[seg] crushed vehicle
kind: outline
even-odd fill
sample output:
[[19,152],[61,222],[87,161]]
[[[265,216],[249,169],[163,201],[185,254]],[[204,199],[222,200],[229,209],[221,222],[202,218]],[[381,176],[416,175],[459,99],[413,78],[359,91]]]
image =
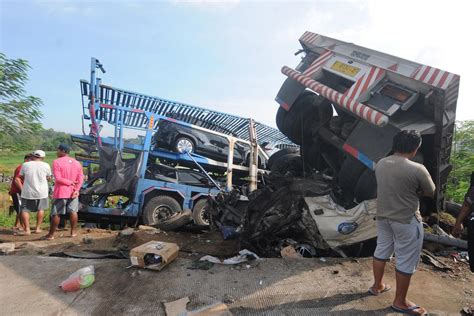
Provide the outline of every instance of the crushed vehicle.
[[[123,90],[102,84],[97,72],[105,73],[102,64],[95,58],[91,58],[91,82],[81,80],[81,88],[83,112],[83,135],[72,135],[73,142],[85,151],[78,156],[88,170],[88,178],[81,189],[79,217],[87,221],[112,221],[136,225],[141,223],[171,230],[193,222],[198,225],[208,225],[207,198],[225,190],[229,191],[235,188],[245,191],[257,186],[257,177],[266,172],[257,168],[257,159],[263,168],[269,158],[256,141],[257,137],[263,142],[292,143],[282,133],[275,129],[249,119],[185,104]],[[212,159],[208,152],[200,152],[186,148],[174,150],[157,146],[163,134],[159,132],[166,124],[176,126],[195,134],[207,135],[226,144],[225,161]],[[141,134],[139,143],[125,142],[124,135],[127,130],[135,130]],[[114,128],[113,137],[103,137],[101,128],[105,122]],[[235,159],[235,153],[241,148],[248,148],[246,155]],[[242,164],[241,158],[248,159],[248,165]],[[89,133],[84,130],[87,122],[90,128]]]
[[280,105],[276,117],[276,123],[280,131],[300,147],[300,151],[290,148],[279,151],[270,158],[268,165],[271,171],[265,188],[255,191],[245,199],[238,192],[220,194],[212,199],[210,210],[213,224],[229,236],[239,236],[247,248],[266,255],[278,255],[282,245],[308,245],[319,252],[331,249],[343,254],[342,248],[369,240],[376,236],[375,220],[376,208],[375,202],[377,187],[374,170],[378,160],[391,154],[393,135],[402,130],[418,130],[422,136],[422,145],[414,160],[425,165],[436,185],[435,198],[420,198],[420,210],[423,216],[442,208],[447,177],[452,168],[449,162],[454,131],[456,107],[460,77],[446,71],[310,32],[306,32],[298,39],[302,47],[296,54],[304,54],[295,70],[285,65],[280,71],[287,77],[275,98]]

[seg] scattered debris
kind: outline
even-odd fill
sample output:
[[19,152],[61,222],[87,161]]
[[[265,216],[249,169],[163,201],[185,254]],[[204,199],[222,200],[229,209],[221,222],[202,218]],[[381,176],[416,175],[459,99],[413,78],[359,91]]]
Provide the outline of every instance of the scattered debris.
[[130,228],[126,228],[120,231],[119,234],[120,237],[129,237],[133,235],[134,233],[134,229],[129,227]]
[[327,262],[327,261],[328,260],[323,257],[322,256],[319,260],[324,263]]
[[78,270],[70,275],[69,277],[60,284],[61,289],[65,292],[73,292],[90,286],[94,283],[95,279],[95,275],[94,266],[91,265]]
[[143,225],[139,225],[138,228],[140,231],[144,231],[149,234],[157,234],[161,232],[161,230],[151,226]]
[[14,251],[15,249],[15,243],[0,243],[0,254],[4,254],[6,255]]
[[186,315],[187,311],[186,307],[189,302],[190,302],[189,297],[185,297],[178,300],[166,303],[164,303],[165,311],[167,316],[175,316]]
[[474,306],[470,305],[471,306],[467,306],[462,309],[461,312],[462,315],[470,316],[474,316]]
[[224,294],[223,301],[226,304],[233,304],[235,302],[235,298],[229,294]]
[[158,241],[151,241],[130,250],[130,261],[133,266],[155,270],[161,270],[178,256],[179,248],[177,244]]
[[440,270],[445,271],[450,271],[453,269],[452,268],[443,263],[438,259],[430,252],[425,249],[423,249],[421,254],[421,258],[424,263],[426,264],[430,264]]
[[298,253],[292,245],[291,245],[283,248],[280,253],[283,258],[288,258],[301,259],[304,257],[299,253]]
[[450,246],[459,247],[457,248],[467,249],[467,241],[448,236],[442,236],[424,232],[426,233],[424,235],[424,240],[437,242],[438,243]]
[[201,258],[200,257],[200,261],[208,261],[214,263],[229,265],[233,265],[254,260],[260,259],[260,257],[254,253],[246,249],[239,251],[239,255],[226,259],[222,261],[219,259],[215,257],[207,255]]
[[93,239],[87,236],[83,237],[83,243],[86,244],[91,244],[93,243]]
[[77,252],[57,252],[49,254],[49,256],[54,257],[67,257],[83,259],[124,259],[128,258],[125,254],[119,251],[109,252],[104,252],[98,253],[83,251],[79,251]]

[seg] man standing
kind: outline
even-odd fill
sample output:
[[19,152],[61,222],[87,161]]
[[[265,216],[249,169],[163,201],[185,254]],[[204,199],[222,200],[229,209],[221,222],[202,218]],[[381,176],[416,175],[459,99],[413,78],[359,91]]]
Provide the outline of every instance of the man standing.
[[48,240],[54,239],[54,233],[60,221],[60,216],[69,213],[70,217],[71,233],[71,237],[77,236],[76,231],[76,227],[78,219],[77,211],[79,202],[78,201],[79,191],[83,183],[83,172],[81,164],[76,160],[68,155],[70,151],[70,147],[65,144],[60,144],[57,149],[57,159],[53,161],[53,173],[55,180],[53,195],[53,203],[51,211],[51,223],[49,232],[44,238]]
[[21,193],[21,219],[24,226],[24,235],[30,235],[29,218],[29,212],[37,212],[37,220],[35,233],[41,232],[41,226],[44,216],[44,210],[48,208],[49,204],[48,195],[48,181],[51,176],[51,170],[49,165],[42,160],[45,158],[45,152],[41,150],[37,150],[32,153],[31,161],[25,162],[20,171],[20,175],[24,180],[24,181]]
[[[471,173],[470,187],[467,192],[465,196],[464,201],[459,214],[457,218],[452,232],[453,236],[458,236],[463,228],[463,223],[468,216],[474,211],[474,172]],[[471,217],[468,221],[468,249],[470,269],[474,273],[474,217]]]
[[[22,190],[23,184],[23,180],[20,175],[21,168],[23,167],[20,163],[14,171],[14,173],[9,191],[11,197],[13,202],[13,207],[16,213],[16,219],[15,224],[13,228],[15,230],[26,230],[21,220],[20,213],[20,195]],[[32,154],[28,154],[24,156],[24,162],[30,161],[31,155]]]
[[396,263],[396,292],[392,307],[397,312],[416,315],[423,315],[427,313],[426,309],[415,304],[406,298],[412,274],[414,273],[418,264],[423,243],[423,230],[419,208],[419,194],[433,197],[435,186],[426,168],[421,164],[410,161],[416,154],[421,144],[421,137],[418,131],[401,131],[393,138],[393,148],[394,154],[380,160],[377,164],[375,171],[377,182],[377,246],[374,254],[373,263],[374,283],[368,292],[374,295],[378,295],[389,290],[390,286],[382,282],[386,262],[390,260],[391,256],[395,251]]

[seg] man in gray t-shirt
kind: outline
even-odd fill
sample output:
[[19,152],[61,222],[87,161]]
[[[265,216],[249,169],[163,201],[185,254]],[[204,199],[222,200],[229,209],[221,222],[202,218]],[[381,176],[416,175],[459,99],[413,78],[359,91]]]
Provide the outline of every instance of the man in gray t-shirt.
[[48,179],[50,179],[52,174],[50,167],[47,163],[43,162],[45,156],[45,152],[41,150],[37,150],[32,153],[32,157],[30,161],[24,163],[20,172],[20,176],[24,179],[23,187],[21,193],[21,211],[20,215],[24,224],[24,234],[29,235],[30,233],[29,220],[29,212],[37,212],[37,220],[35,233],[41,233],[41,226],[44,216],[44,210],[48,208],[49,204],[48,195]]
[[375,171],[377,182],[377,245],[373,259],[374,285],[368,290],[371,294],[378,295],[389,290],[390,286],[382,282],[386,262],[390,260],[394,252],[396,260],[396,284],[397,290],[392,306],[395,311],[409,314],[422,315],[426,313],[425,309],[409,301],[406,297],[412,275],[415,271],[419,261],[423,243],[423,230],[419,208],[419,194],[430,196],[434,194],[435,186],[427,170],[423,165],[410,160],[415,156],[421,144],[421,135],[415,131],[401,131],[393,138],[393,148],[394,154],[380,160],[377,164]]

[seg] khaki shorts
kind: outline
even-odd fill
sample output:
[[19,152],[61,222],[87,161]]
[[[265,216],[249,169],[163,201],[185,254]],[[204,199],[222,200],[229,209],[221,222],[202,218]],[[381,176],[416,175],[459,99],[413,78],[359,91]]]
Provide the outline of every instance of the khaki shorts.
[[415,216],[414,216],[409,224],[402,223],[388,219],[377,219],[377,246],[374,255],[375,259],[388,262],[395,252],[396,270],[401,273],[409,275],[413,274],[415,272],[420,259],[420,256],[423,244],[423,228],[422,223],[417,220]]

